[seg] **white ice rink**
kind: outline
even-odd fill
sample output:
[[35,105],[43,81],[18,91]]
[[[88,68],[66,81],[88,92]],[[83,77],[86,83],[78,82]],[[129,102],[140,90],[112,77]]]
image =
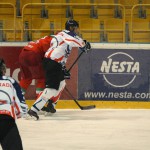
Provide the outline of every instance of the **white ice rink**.
[[94,110],[83,111],[79,110],[57,110],[57,113],[52,116],[46,116],[40,115],[40,119],[39,121],[19,119],[17,122],[19,128],[23,143],[24,150],[150,150],[150,110],[137,110],[133,109],[133,110],[126,109],[122,110],[114,109],[96,109]]

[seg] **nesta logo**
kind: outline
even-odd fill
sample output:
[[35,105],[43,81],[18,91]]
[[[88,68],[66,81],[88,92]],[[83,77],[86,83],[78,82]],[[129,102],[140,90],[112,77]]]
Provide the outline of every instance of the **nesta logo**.
[[107,61],[103,61],[102,64],[101,68],[101,72],[106,73],[115,72],[119,72],[117,73],[122,72],[120,73],[124,72],[131,73],[135,73],[133,72],[139,73],[139,62],[129,62],[125,61],[121,62],[117,61],[113,61],[112,59],[108,59],[108,63]]
[[124,87],[129,85],[134,81],[136,77],[139,73],[140,69],[140,65],[139,62],[135,61],[133,57],[126,53],[122,52],[117,52],[107,57],[107,60],[102,61],[102,64],[100,69],[101,73],[99,74],[103,74],[103,76],[106,82],[112,86],[117,87]]

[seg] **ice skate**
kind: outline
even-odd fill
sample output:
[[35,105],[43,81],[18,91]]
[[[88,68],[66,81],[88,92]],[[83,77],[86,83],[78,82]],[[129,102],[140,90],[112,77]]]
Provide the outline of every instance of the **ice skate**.
[[37,113],[30,109],[27,114],[27,119],[32,118],[34,118],[34,120],[39,120],[39,117]]
[[38,115],[45,115],[45,114],[47,107],[45,105],[38,113]]
[[45,116],[54,115],[52,114],[56,113],[56,110],[54,106],[56,105],[50,100],[49,99],[47,107],[43,108],[45,109]]
[[45,106],[40,110],[45,111],[47,110],[47,107]]
[[56,113],[56,110],[54,106],[56,104],[52,104],[54,103],[50,100],[49,99],[48,104],[46,108],[46,112]]

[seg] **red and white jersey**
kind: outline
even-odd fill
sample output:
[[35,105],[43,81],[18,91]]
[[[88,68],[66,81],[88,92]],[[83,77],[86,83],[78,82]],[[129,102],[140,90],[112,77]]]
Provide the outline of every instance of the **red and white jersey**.
[[21,89],[19,85],[13,78],[5,76],[0,76],[0,114],[3,114],[12,116],[14,119],[22,117],[23,115],[27,113],[27,105],[25,103],[24,97],[23,97]]
[[46,36],[36,41],[32,41],[28,43],[29,44],[25,46],[24,49],[31,51],[34,51],[41,54],[43,58],[45,53],[48,49],[49,49],[52,38],[51,36]]
[[64,31],[60,32],[56,35],[54,35],[52,41],[51,39],[51,44],[49,49],[48,50],[45,54],[45,57],[48,58],[49,58],[55,61],[64,65],[66,62],[69,55],[70,54],[73,47],[81,47],[81,48],[85,46],[85,41],[84,43],[83,39],[78,36],[73,32],[66,30],[62,30]]

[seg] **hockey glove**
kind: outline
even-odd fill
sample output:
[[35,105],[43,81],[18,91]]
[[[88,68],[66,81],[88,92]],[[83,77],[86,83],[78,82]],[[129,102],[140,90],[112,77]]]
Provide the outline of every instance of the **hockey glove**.
[[23,103],[22,101],[20,104],[22,111],[22,115],[25,115],[27,113],[28,109],[28,108],[27,104]]
[[84,39],[85,45],[83,48],[81,48],[82,51],[87,53],[87,52],[91,50],[91,44],[85,40]]
[[64,65],[62,68],[64,75],[64,79],[70,79],[70,75],[71,76],[69,72],[68,71]]
[[[25,117],[27,113],[28,109],[28,106],[24,103],[21,102],[20,104],[21,110],[17,111],[19,110],[15,107],[15,113],[17,117],[18,118]],[[16,103],[15,105],[17,105]]]

